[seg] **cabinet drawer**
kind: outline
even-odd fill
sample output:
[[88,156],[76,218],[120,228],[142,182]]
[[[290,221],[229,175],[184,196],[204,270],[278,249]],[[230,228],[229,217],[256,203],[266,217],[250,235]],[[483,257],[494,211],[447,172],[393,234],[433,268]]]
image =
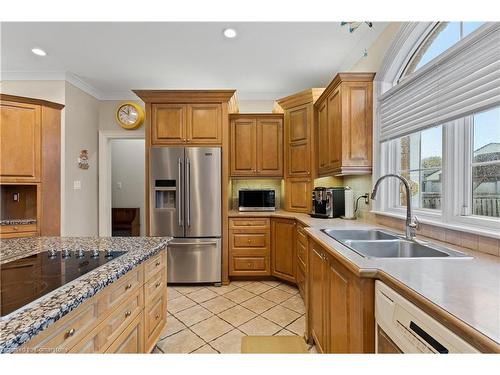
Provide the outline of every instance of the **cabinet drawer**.
[[244,275],[247,274],[270,274],[269,257],[261,256],[250,257],[240,256],[232,256],[231,269],[233,275],[237,275],[239,271],[239,273]]
[[146,305],[145,312],[145,318],[144,316],[145,323],[144,327],[145,331],[145,335],[146,347],[148,349],[152,348],[156,343],[165,325],[166,321],[166,293],[161,293],[156,298]]
[[17,224],[15,225],[4,225],[0,226],[0,233],[4,234],[5,233],[19,233],[32,232],[36,232],[37,230],[37,224]]
[[143,267],[141,265],[135,269],[130,271],[123,277],[112,284],[104,290],[104,295],[100,297],[100,314],[106,314],[115,309],[124,301],[131,297],[139,287],[142,291],[143,279]]
[[162,250],[157,254],[150,259],[146,261],[144,265],[145,269],[144,273],[146,282],[153,274],[155,274],[158,270],[162,269],[165,270],[166,268],[166,262],[165,251]]
[[106,353],[144,353],[144,336],[143,313],[136,317],[132,323],[125,329],[111,345],[106,351]]
[[302,225],[298,224],[297,227],[297,240],[301,242],[307,247],[307,241],[308,243],[307,235]]
[[40,333],[21,347],[18,351],[27,353],[34,352],[47,352],[60,353],[67,352],[88,334],[98,323],[101,316],[99,310],[99,302],[97,298],[92,298],[64,317],[52,326],[46,331]]
[[269,218],[229,218],[229,229],[266,229],[270,228],[270,222]]
[[116,309],[88,335],[69,351],[73,353],[102,353],[120,334],[133,320],[138,315],[142,312],[143,304],[143,295],[142,288],[137,288],[132,296]]
[[261,248],[269,246],[268,239],[269,236],[268,233],[233,233],[231,237],[232,237],[232,248]]
[[145,282],[144,287],[144,291],[145,303],[147,304],[159,294],[162,293],[166,293],[167,284],[166,281],[166,270],[158,270],[158,272],[151,277]]

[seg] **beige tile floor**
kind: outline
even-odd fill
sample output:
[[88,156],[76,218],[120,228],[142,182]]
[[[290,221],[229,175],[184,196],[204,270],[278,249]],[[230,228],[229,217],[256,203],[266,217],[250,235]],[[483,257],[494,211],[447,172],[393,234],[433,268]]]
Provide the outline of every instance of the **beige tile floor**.
[[[230,285],[221,287],[203,286],[176,286],[168,287],[168,309],[167,325],[152,353],[240,353],[241,343],[241,338],[246,335],[293,335],[304,336],[305,330],[305,307],[296,287],[276,281],[234,281]],[[309,352],[315,353],[314,347]]]

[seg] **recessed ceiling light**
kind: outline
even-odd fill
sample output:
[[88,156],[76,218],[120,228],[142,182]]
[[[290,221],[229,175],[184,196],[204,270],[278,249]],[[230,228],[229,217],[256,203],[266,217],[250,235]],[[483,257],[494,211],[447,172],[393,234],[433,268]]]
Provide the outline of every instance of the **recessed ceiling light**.
[[34,48],[30,51],[36,55],[41,56],[45,56],[48,54],[45,51],[39,48]]
[[228,38],[235,38],[237,35],[236,29],[228,28],[223,31],[225,37]]

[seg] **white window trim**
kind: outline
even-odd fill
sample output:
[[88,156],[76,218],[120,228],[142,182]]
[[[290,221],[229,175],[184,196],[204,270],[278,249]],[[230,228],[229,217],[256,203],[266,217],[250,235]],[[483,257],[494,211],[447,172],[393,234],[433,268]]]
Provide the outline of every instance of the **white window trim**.
[[[471,117],[464,119],[460,119],[443,125],[443,180],[442,191],[443,195],[441,211],[418,209],[413,209],[413,214],[417,216],[421,223],[467,232],[500,239],[500,234],[498,230],[500,219],[476,216],[463,216],[471,211],[462,211],[466,198],[468,210],[471,210],[471,170],[470,165],[471,149]],[[396,142],[387,142],[383,145],[380,144],[380,116],[378,104],[379,97],[385,92],[396,84],[406,65],[421,41],[436,24],[430,22],[422,23],[404,23],[401,27],[385,57],[381,67],[375,78],[374,85],[374,96],[373,159],[374,165],[372,179],[374,184],[379,177],[397,170],[398,156]],[[395,179],[382,181],[376,200],[372,204],[372,213],[403,219],[406,218],[406,207],[398,207],[394,205],[399,182]],[[434,64],[432,60],[423,70]]]

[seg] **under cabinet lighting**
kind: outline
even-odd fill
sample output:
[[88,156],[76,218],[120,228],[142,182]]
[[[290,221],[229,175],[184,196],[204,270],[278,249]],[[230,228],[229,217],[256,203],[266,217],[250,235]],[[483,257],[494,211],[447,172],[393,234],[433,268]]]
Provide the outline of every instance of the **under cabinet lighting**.
[[236,29],[228,28],[223,31],[225,37],[228,38],[235,38],[237,35]]
[[45,56],[48,54],[45,51],[39,48],[34,48],[30,51],[36,55],[41,56]]

